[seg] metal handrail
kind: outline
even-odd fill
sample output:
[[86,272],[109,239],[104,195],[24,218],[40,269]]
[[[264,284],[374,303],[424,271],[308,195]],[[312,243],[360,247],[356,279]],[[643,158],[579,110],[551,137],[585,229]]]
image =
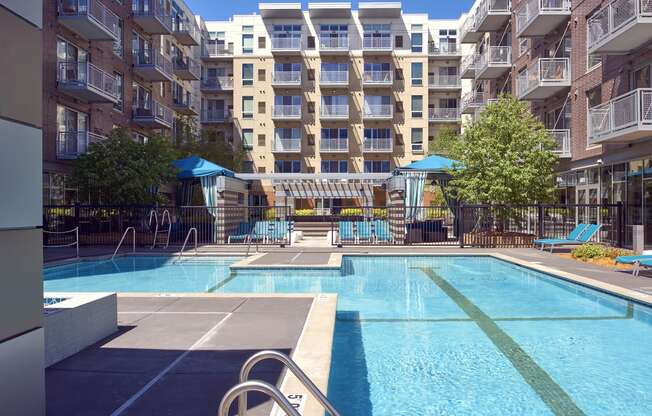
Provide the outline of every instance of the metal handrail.
[[127,227],[127,228],[123,234],[122,237],[113,254],[111,258],[112,261],[117,254],[119,250],[129,231],[133,231],[132,249],[132,253],[135,253],[135,249],[136,237],[135,228],[133,227]]
[[[319,389],[291,358],[284,354],[277,351],[267,350],[256,353],[247,360],[242,367],[240,373],[240,381],[241,385],[246,382],[253,367],[260,362],[268,359],[272,359],[280,362],[292,372],[303,385],[320,403],[329,414],[333,416],[341,416],[338,412],[327,398]],[[240,393],[238,416],[244,416],[247,409],[247,391],[245,390]]]
[[285,412],[287,416],[302,416],[294,409],[292,405],[282,394],[276,387],[268,383],[261,381],[246,381],[231,388],[224,396],[218,408],[218,416],[228,416],[230,407],[234,400],[243,394],[249,391],[256,391],[265,394],[275,401],[278,406]]
[[150,249],[155,248],[157,240],[157,236],[159,231],[159,227],[164,227],[166,215],[168,220],[168,236],[165,247],[166,249],[169,245],[169,240],[171,228],[171,220],[169,210],[165,209],[162,214],[162,218],[160,224],[159,224],[157,211],[153,208],[150,212],[149,221],[148,223],[151,228],[152,220],[154,217],[156,226],[155,227],[153,243]]
[[177,259],[178,262],[181,259],[183,252],[193,231],[194,231],[194,237],[195,235],[194,244],[194,251],[196,256],[197,254],[197,245],[198,247],[197,240],[197,230],[195,227],[191,227],[189,230]]
[[67,247],[75,245],[76,247],[76,257],[79,258],[79,226],[72,229],[65,231],[54,231],[42,230],[43,233],[50,234],[65,234],[75,232],[75,241],[71,243],[66,244],[52,245],[43,245],[43,248],[58,248]]
[[[248,236],[248,243],[246,252],[245,257],[248,257],[249,255],[250,249],[253,239],[254,238],[252,238],[255,232],[255,227],[253,227]],[[259,245],[257,241],[256,243],[256,253],[260,252],[259,251]]]

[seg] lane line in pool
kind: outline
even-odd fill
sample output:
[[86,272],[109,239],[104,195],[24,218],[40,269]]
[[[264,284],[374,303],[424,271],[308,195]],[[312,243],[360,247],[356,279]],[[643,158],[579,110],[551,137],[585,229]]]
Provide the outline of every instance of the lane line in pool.
[[231,281],[237,277],[237,272],[233,270],[231,270],[229,276],[225,279],[219,282],[219,283],[212,287],[207,290],[207,293],[211,293],[216,291],[220,289]]
[[[417,323],[421,322],[425,323],[450,322],[474,322],[469,318],[346,318],[336,317],[338,321],[348,322],[391,323]],[[629,312],[624,316],[573,316],[551,317],[514,317],[490,318],[494,321],[581,321],[621,320],[633,319]]]
[[421,268],[422,272],[463,310],[476,324],[505,357],[511,362],[513,366],[552,411],[555,415],[566,416],[583,416],[584,412],[576,405],[568,393],[563,390],[544,369],[539,366],[522,348],[519,344],[515,341],[475,304],[467,298],[442,277],[429,268]]

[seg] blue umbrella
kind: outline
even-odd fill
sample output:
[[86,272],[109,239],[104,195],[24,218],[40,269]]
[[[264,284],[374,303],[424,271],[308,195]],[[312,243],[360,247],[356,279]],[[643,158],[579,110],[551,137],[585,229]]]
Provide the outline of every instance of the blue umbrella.
[[218,165],[196,156],[192,156],[178,160],[172,162],[174,166],[180,170],[177,174],[178,179],[198,178],[202,177],[224,175],[222,176],[235,177],[234,172],[230,170]]
[[423,159],[411,163],[406,166],[399,168],[399,170],[409,170],[431,172],[444,172],[460,166],[459,162],[442,156],[436,155],[432,155]]

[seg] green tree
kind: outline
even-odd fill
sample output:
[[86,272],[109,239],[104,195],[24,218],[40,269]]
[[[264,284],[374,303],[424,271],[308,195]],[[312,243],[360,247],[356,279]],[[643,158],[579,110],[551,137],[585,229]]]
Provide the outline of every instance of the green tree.
[[453,178],[450,183],[459,199],[467,203],[520,204],[550,201],[554,195],[553,171],[558,158],[553,152],[556,142],[529,110],[526,104],[509,95],[503,95],[497,102],[487,105],[478,120],[465,129],[463,135],[457,139],[451,140],[449,156],[460,162],[460,166],[452,172]]
[[452,128],[448,127],[444,127],[438,131],[438,133],[434,140],[429,143],[428,154],[431,155],[441,155],[446,156],[450,155],[451,150],[453,146],[459,139],[459,135],[458,131]]
[[175,169],[171,162],[176,158],[177,153],[166,138],[159,136],[152,137],[145,143],[136,142],[125,129],[114,129],[108,139],[101,142],[90,144],[88,152],[82,155],[75,161],[71,179],[82,195],[89,195],[90,202],[112,204],[151,204],[163,201],[158,193],[153,193],[151,189],[157,189],[161,186],[175,179]]
[[177,119],[177,125],[175,137],[175,146],[179,151],[182,157],[196,155],[226,168],[236,171],[241,171],[243,162],[245,158],[245,154],[244,150],[235,148],[227,139],[223,130],[211,128],[204,128],[199,131],[194,124],[193,120],[189,118]]

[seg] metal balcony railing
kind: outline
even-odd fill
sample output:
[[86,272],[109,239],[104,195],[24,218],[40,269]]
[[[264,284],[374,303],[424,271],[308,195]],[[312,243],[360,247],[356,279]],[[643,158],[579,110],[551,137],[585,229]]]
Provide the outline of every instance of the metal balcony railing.
[[393,106],[390,104],[369,104],[365,103],[364,106],[363,116],[366,118],[391,118],[393,115]]
[[192,104],[192,98],[191,94],[188,94],[184,92],[182,93],[177,94],[179,95],[173,95],[172,101],[174,106],[178,107],[182,107],[191,108]]
[[589,52],[603,41],[611,37],[616,32],[630,22],[640,17],[652,17],[652,1],[648,0],[615,0],[594,14],[587,22],[587,43]]
[[478,68],[480,59],[480,55],[476,53],[477,54],[473,54],[465,56],[462,60],[460,68],[461,69],[461,73],[464,73],[470,70],[474,71]]
[[171,77],[173,72],[173,66],[172,62],[158,51],[148,50],[145,51],[133,50],[133,64],[135,68],[153,67],[159,70],[163,73]]
[[363,84],[370,84],[391,85],[392,83],[392,71],[380,71],[373,70],[369,71],[363,71]]
[[282,50],[299,51],[301,48],[301,37],[290,37],[272,36],[271,41],[271,50]]
[[272,144],[272,152],[289,153],[295,153],[301,151],[301,138],[297,137],[289,138],[275,137]]
[[201,115],[201,123],[207,123],[224,122],[229,120],[231,116],[231,112],[228,110],[217,110],[213,109],[209,110],[207,109],[203,109]]
[[118,28],[119,17],[98,0],[58,0],[58,12],[60,16],[86,16],[111,33],[117,39],[119,35]]
[[330,51],[345,50],[349,50],[349,41],[348,34],[342,34],[322,33],[320,36],[320,49]]
[[57,159],[76,159],[80,155],[88,151],[88,146],[92,143],[99,142],[106,139],[107,137],[85,131],[57,131],[56,152]]
[[429,87],[438,88],[461,88],[461,80],[459,75],[446,75],[434,74],[428,76],[428,83]]
[[201,67],[199,63],[195,60],[191,58],[186,56],[187,57],[177,57],[173,58],[173,69],[176,71],[188,71],[193,75],[198,78],[201,76]]
[[387,36],[371,36],[365,35],[363,38],[363,50],[392,50],[392,42],[391,35]]
[[61,84],[73,84],[76,86],[84,86],[90,89],[93,89],[105,95],[114,100],[118,99],[117,83],[114,76],[98,68],[90,62],[85,62],[65,61],[63,62],[58,62],[57,81]]
[[230,57],[234,54],[232,45],[228,45],[213,43],[203,44],[202,51],[202,57],[207,58]]
[[343,105],[331,105],[321,104],[320,115],[323,118],[337,118],[348,119],[349,115],[349,104]]
[[133,107],[133,117],[135,121],[156,122],[171,127],[173,123],[174,115],[173,117],[174,112],[166,106],[152,99],[150,103],[142,104],[138,104]]
[[556,142],[556,147],[554,153],[563,158],[571,157],[571,138],[569,129],[550,129],[548,131]]
[[484,92],[469,92],[462,97],[461,104],[462,113],[463,112],[469,109],[473,109],[485,106],[487,103],[488,95]]
[[634,129],[647,130],[652,129],[652,88],[642,88],[634,90],[615,98],[607,103],[589,109],[589,129],[588,140],[589,144],[595,144],[608,139],[616,137],[623,131]]
[[461,55],[461,50],[456,43],[448,42],[450,43],[441,43],[437,44],[433,42],[431,42],[428,47],[428,51],[429,55],[434,56],[444,55],[445,56],[455,55],[456,56]]
[[331,138],[327,139],[320,139],[320,152],[348,152],[348,138]]
[[429,108],[428,113],[429,121],[458,121],[460,118],[460,113],[458,108]]
[[477,72],[482,72],[486,68],[493,65],[500,66],[511,65],[511,46],[489,46],[480,56],[478,60],[477,67]]
[[132,0],[132,14],[136,17],[153,17],[165,27],[168,31],[172,32],[172,16],[166,13],[160,2],[156,0]]
[[272,117],[282,119],[301,119],[301,105],[274,105],[272,108]]
[[525,0],[515,12],[516,18],[516,33],[522,33],[538,16],[548,14],[568,14],[571,10],[570,0]]
[[477,10],[476,23],[478,26],[489,14],[498,13],[511,13],[511,0],[483,0],[479,6]]
[[285,85],[291,84],[292,85],[301,85],[301,71],[274,71],[272,78],[272,84]]
[[325,84],[341,84],[345,85],[349,83],[349,71],[322,71],[320,75],[320,83]]
[[212,78],[208,78],[201,81],[201,88],[208,90],[232,90],[234,86],[234,81],[233,77],[227,76],[222,76],[220,77]]
[[460,32],[460,36],[463,40],[465,38],[467,33],[475,32],[477,27],[477,12],[470,12],[462,25]]
[[393,141],[391,137],[387,138],[369,138],[365,137],[363,143],[363,152],[391,152],[393,145]]
[[517,81],[517,96],[522,97],[536,88],[542,86],[561,85],[570,84],[570,58],[540,58],[518,76]]
[[172,22],[172,26],[173,32],[186,32],[196,41],[201,40],[201,34],[199,30],[195,24],[189,20],[176,18]]

